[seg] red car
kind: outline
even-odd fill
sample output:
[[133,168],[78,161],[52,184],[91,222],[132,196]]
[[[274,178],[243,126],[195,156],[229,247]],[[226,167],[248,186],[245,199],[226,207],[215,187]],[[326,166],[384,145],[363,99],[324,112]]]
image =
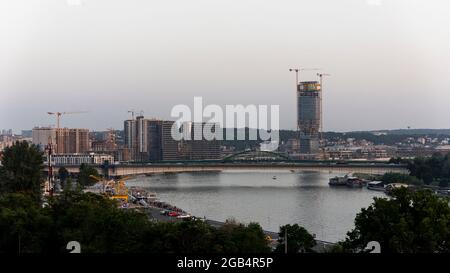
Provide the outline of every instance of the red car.
[[170,212],[169,211],[168,216],[172,217],[176,217],[180,214],[179,213],[175,212]]

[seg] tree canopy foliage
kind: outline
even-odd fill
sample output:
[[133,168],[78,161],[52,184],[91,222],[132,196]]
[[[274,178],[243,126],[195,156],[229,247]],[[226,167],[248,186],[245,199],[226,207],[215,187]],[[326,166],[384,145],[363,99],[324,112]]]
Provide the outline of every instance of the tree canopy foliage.
[[81,186],[85,187],[86,186],[90,186],[94,184],[95,184],[96,181],[90,177],[92,176],[99,177],[99,173],[98,173],[97,169],[92,166],[88,165],[83,163],[83,164],[80,165],[78,177],[78,182]]
[[274,252],[281,253],[285,253],[286,239],[287,237],[287,252],[290,253],[308,252],[312,252],[312,249],[316,244],[314,237],[304,228],[297,224],[291,225],[280,226],[279,238],[278,241],[279,243],[276,248]]
[[[0,168],[0,253],[67,253],[66,246],[69,241],[80,241],[82,253],[190,253],[194,254],[215,253],[266,253],[271,251],[268,242],[260,225],[256,223],[246,225],[230,221],[221,227],[216,228],[200,220],[191,220],[175,222],[151,222],[146,214],[135,210],[118,208],[116,201],[101,195],[90,193],[83,193],[80,188],[66,187],[63,193],[49,198],[45,206],[41,199],[41,191],[43,160],[43,155],[36,146],[23,142],[19,142],[5,150]],[[405,188],[394,189],[391,198],[375,198],[373,203],[367,208],[362,209],[355,219],[355,226],[336,250],[351,252],[359,252],[371,241],[379,241],[383,253],[450,253],[450,208],[448,199],[441,198],[426,190],[413,191]],[[284,253],[285,235],[287,235],[288,252],[310,252],[315,244],[314,237],[298,224],[281,226],[279,244],[275,251]],[[425,180],[426,175],[431,175],[433,180],[446,181],[450,179],[449,156],[440,156],[436,155],[431,158],[411,161],[409,167],[413,175]],[[96,169],[84,164],[80,169],[79,181],[84,185],[92,184],[91,175],[98,175]],[[396,182],[407,177],[394,174],[386,174],[383,180]],[[66,181],[70,186],[70,178]]]
[[450,178],[450,158],[449,154],[444,156],[440,154],[434,154],[433,156],[428,158],[418,157],[413,160],[407,161],[408,167],[410,174],[418,178],[423,180],[427,184],[431,184],[435,180],[441,181],[441,180],[449,182]]
[[385,184],[398,183],[402,183],[419,186],[423,184],[423,181],[419,179],[416,177],[406,174],[389,172],[384,174],[383,174],[380,179]]
[[346,251],[359,252],[371,241],[378,241],[381,246],[381,252],[386,253],[448,253],[450,250],[450,209],[448,200],[440,198],[428,190],[412,191],[405,188],[401,188],[393,191],[393,198],[389,199],[383,198],[375,198],[374,203],[367,208],[362,209],[355,219],[355,228],[347,234],[347,239],[341,245]]
[[439,153],[435,153],[430,157],[417,157],[413,159],[403,159],[399,157],[390,159],[389,163],[402,164],[406,164],[411,176],[414,177],[428,185],[432,184],[434,182],[438,182],[439,186],[444,187],[448,187],[450,180],[450,154],[443,155]]
[[35,200],[39,200],[42,189],[42,186],[43,154],[36,145],[29,145],[27,141],[13,143],[15,144],[10,147],[7,147],[3,152],[3,157],[0,168],[0,192],[19,192],[31,194]]
[[[170,223],[150,221],[146,213],[129,209],[121,209],[116,202],[103,195],[82,192],[81,187],[72,187],[70,177],[62,194],[47,197],[47,202],[42,202],[41,183],[41,173],[43,165],[42,154],[37,147],[24,142],[6,148],[0,169],[0,253],[65,253],[68,241],[79,241],[82,253],[263,253],[271,251],[262,229],[258,224],[245,225],[230,222],[218,229],[200,220],[193,220]],[[80,168],[79,183],[84,186],[93,183],[89,175],[98,176],[97,169],[83,164]],[[68,174],[62,169],[59,173],[60,177]]]
[[69,241],[79,241],[82,253],[264,253],[271,252],[261,227],[257,224],[244,225],[235,223],[227,224],[220,228],[215,228],[200,220],[194,220],[175,222],[151,222],[145,213],[128,210],[120,209],[114,201],[100,195],[78,191],[68,191],[51,199],[48,206],[44,208],[31,201],[29,195],[18,193],[2,195],[0,199],[0,252],[19,253],[62,253],[67,252],[66,246]]
[[61,182],[62,183],[63,183],[69,178],[69,174],[68,170],[64,167],[60,167],[58,170],[58,176]]

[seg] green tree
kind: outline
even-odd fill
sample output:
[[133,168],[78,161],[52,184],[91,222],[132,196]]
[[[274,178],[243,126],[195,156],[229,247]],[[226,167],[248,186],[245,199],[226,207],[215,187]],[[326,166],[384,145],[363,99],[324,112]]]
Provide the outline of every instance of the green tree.
[[441,179],[439,182],[439,187],[446,188],[449,186],[449,180],[445,179]]
[[[200,220],[171,223],[158,223],[150,222],[146,214],[132,210],[125,210],[117,208],[117,202],[102,195],[86,193],[78,189],[68,188],[61,194],[50,197],[46,203],[36,202],[37,192],[33,192],[34,186],[41,183],[30,183],[34,181],[40,182],[40,172],[42,168],[42,154],[33,146],[26,144],[16,144],[7,151],[3,163],[7,164],[0,168],[1,185],[3,190],[0,194],[0,252],[13,253],[67,253],[65,247],[69,241],[77,241],[81,243],[83,253],[136,253],[140,252],[179,253],[261,253],[270,251],[262,229],[258,224],[245,225],[234,223],[230,223],[218,229]],[[98,175],[96,169],[82,164],[80,168],[80,182],[85,185],[91,183],[89,175]],[[71,184],[70,177],[65,187]]]
[[22,193],[8,193],[0,196],[0,253],[41,253],[50,251],[48,247],[52,235],[48,232],[51,228],[52,224],[52,220],[35,200],[31,195]]
[[384,184],[397,183],[404,183],[414,185],[423,185],[423,182],[419,179],[413,176],[406,174],[389,172],[382,175],[381,180]]
[[355,219],[355,228],[347,234],[347,238],[342,244],[346,250],[357,252],[361,251],[369,241],[379,241],[382,253],[432,253],[439,252],[446,253],[450,252],[450,209],[448,201],[438,197],[428,190],[412,191],[405,188],[401,188],[393,191],[393,196],[391,199],[381,198],[375,198],[374,203],[367,208],[362,209]]
[[65,183],[69,176],[69,174],[68,170],[64,167],[60,167],[58,170],[58,176],[60,180],[60,181],[62,184],[63,187]]
[[3,152],[2,166],[0,166],[0,191],[4,193],[19,192],[30,194],[34,199],[39,200],[41,195],[42,187],[43,154],[36,145],[28,145],[28,142],[15,142],[11,147],[6,148]]
[[401,164],[407,162],[400,157],[392,157],[388,162],[388,163],[397,164]]
[[165,222],[152,223],[147,226],[147,229],[142,240],[141,252],[160,253],[204,253],[212,253],[214,234],[216,231],[213,227],[201,221],[186,221],[171,223],[172,222],[164,223]]
[[55,198],[50,202],[51,214],[54,220],[53,231],[55,241],[55,252],[65,252],[65,245],[70,241],[74,240],[80,242],[83,253],[117,253],[138,252],[141,242],[143,232],[150,223],[145,214],[119,209],[115,201],[98,194],[69,191]]
[[418,157],[413,160],[408,162],[407,167],[409,170],[411,175],[423,180],[425,184],[430,185],[433,181],[438,180],[442,181],[442,179],[449,180],[450,178],[449,155],[443,156],[440,154],[435,154],[428,158]]
[[288,253],[312,252],[312,249],[316,244],[314,237],[304,228],[297,224],[291,225],[280,226],[279,238],[278,242],[279,242],[278,246],[276,247],[275,252],[280,253],[284,253],[285,249],[286,241],[285,243],[286,234],[287,232],[287,249]]
[[74,190],[72,178],[69,177],[64,184],[63,190],[66,191],[72,191]]
[[267,240],[262,228],[258,223],[251,223],[247,225],[242,224],[235,221],[228,221],[216,231],[214,243],[214,252],[219,253],[266,253],[270,252],[270,248],[268,245],[269,241]]
[[442,177],[443,173],[442,173],[444,165],[445,159],[445,157],[438,153],[434,154],[433,154],[431,158],[428,159],[427,163],[430,167],[433,178],[438,178]]
[[444,181],[442,186],[444,187],[448,187],[450,180],[450,155],[448,154],[447,154],[444,160],[442,168],[442,175],[441,180]]
[[95,180],[91,178],[91,176],[95,176],[98,177],[99,175],[97,169],[92,166],[85,164],[81,164],[79,170],[78,179],[78,183],[82,186],[90,186],[94,184],[95,184],[96,181]]

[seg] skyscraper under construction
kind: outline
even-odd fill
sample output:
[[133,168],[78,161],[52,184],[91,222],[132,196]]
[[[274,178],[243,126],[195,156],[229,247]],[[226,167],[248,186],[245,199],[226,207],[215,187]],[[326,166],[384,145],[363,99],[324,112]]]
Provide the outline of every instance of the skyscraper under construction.
[[321,85],[318,81],[305,81],[297,84],[297,126],[299,134],[300,152],[302,154],[314,155],[319,153],[319,141],[321,125]]

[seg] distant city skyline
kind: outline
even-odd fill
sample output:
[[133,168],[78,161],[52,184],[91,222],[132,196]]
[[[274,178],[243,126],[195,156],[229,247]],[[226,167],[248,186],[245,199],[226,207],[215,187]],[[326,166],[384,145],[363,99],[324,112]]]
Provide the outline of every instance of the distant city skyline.
[[[86,113],[61,117],[61,127],[84,128],[92,130],[123,129],[123,120],[130,118],[129,110],[144,111],[144,117],[170,119],[170,110],[177,104],[193,105],[193,96],[202,96],[207,104],[268,104],[280,104],[280,129],[296,129],[296,105],[295,76],[287,70],[294,67],[317,67],[332,75],[324,79],[323,122],[324,131],[352,131],[413,128],[450,128],[450,81],[447,74],[450,69],[450,19],[447,15],[450,5],[445,1],[394,0],[390,1],[371,0],[269,1],[246,0],[232,3],[224,0],[158,1],[78,0],[64,1],[30,1],[20,0],[0,2],[0,60],[0,129],[13,129],[16,133],[38,126],[55,125],[57,119],[46,112],[89,111]],[[317,80],[316,71],[306,71],[300,74],[300,80]]]

